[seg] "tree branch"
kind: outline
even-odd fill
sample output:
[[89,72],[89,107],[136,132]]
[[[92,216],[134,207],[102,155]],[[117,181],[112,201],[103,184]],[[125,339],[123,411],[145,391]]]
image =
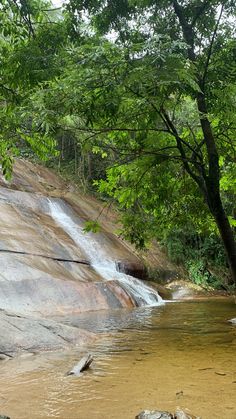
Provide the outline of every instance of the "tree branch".
[[169,126],[173,133],[176,139],[177,147],[179,150],[181,158],[181,160],[186,171],[198,185],[205,195],[206,194],[206,190],[204,182],[201,176],[197,175],[192,170],[190,167],[189,163],[193,163],[195,167],[201,173],[202,173],[202,167],[201,163],[192,161],[192,158],[189,162],[189,160],[186,155],[183,145],[183,139],[180,137],[176,128],[165,111],[163,111],[164,117],[165,115],[166,122]]
[[[113,131],[128,132],[146,132],[150,131],[157,132],[163,132],[168,133],[170,132],[166,129],[156,128],[135,128],[115,127],[109,127],[96,129],[87,127],[73,127],[74,130],[84,132],[90,132],[95,134],[104,133],[108,133]],[[61,125],[60,128],[62,128]]]
[[184,38],[187,43],[189,47],[188,49],[188,53],[189,59],[193,62],[194,62],[196,58],[194,50],[194,34],[192,26],[187,21],[183,11],[184,9],[178,2],[177,0],[173,0],[172,5],[173,3],[174,10],[179,20],[183,32]]
[[205,65],[203,76],[201,82],[201,86],[202,90],[204,90],[205,82],[209,65],[212,53],[214,43],[217,32],[224,9],[224,5],[222,5],[218,19],[216,23],[215,27],[210,44]]
[[25,2],[26,12],[26,14],[22,13],[22,7],[19,6],[17,2],[17,0],[11,0],[18,10],[23,19],[28,27],[29,33],[29,37],[31,34],[34,39],[35,35],[35,33],[32,24],[28,7],[27,2]]

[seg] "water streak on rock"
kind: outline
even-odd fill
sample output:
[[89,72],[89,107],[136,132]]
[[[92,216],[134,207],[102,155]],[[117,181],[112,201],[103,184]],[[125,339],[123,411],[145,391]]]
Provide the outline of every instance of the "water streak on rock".
[[139,280],[116,270],[116,264],[115,255],[110,254],[103,237],[98,234],[84,232],[84,223],[61,199],[48,199],[50,213],[55,222],[65,231],[84,252],[84,253],[90,261],[92,266],[99,275],[106,281],[116,280],[119,284],[131,297],[137,306],[156,306],[164,303],[162,299],[156,291]]

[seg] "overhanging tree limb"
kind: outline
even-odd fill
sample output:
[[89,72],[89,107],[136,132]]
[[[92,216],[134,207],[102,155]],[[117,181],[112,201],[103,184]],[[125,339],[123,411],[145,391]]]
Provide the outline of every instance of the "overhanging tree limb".
[[222,16],[224,8],[224,4],[223,6],[222,4],[218,19],[216,23],[209,47],[206,61],[204,69],[203,75],[200,82],[201,89],[204,90],[205,84],[206,79],[209,65],[211,58],[213,50],[213,47],[216,36],[219,26]]

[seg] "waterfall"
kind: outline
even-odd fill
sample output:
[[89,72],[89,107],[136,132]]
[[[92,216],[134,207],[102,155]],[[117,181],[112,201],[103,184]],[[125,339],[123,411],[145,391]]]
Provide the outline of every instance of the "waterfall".
[[61,200],[49,200],[49,208],[51,216],[56,222],[73,240],[83,251],[88,258],[95,271],[105,280],[116,280],[120,285],[134,300],[138,306],[156,306],[164,303],[162,299],[156,291],[139,280],[129,275],[117,271],[115,259],[113,259],[103,247],[99,239],[99,234],[95,234],[91,232],[84,232],[84,224],[76,214]]

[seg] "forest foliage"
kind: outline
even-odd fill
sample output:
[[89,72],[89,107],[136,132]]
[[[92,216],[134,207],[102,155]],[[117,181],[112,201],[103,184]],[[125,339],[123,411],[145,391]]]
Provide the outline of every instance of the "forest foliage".
[[[185,264],[192,279],[199,283],[220,283],[218,276],[229,268],[232,273],[224,278],[226,282],[236,282],[236,249],[235,244],[236,210],[235,202],[236,188],[235,148],[236,118],[236,38],[235,23],[236,6],[233,0],[162,0],[157,2],[153,0],[70,0],[59,10],[48,1],[38,0],[0,0],[0,15],[1,23],[0,51],[1,65],[0,81],[1,109],[0,155],[4,176],[10,177],[14,155],[28,155],[30,148],[43,160],[49,157],[61,167],[73,172],[84,186],[98,190],[101,197],[107,202],[114,202],[120,213],[123,225],[122,235],[140,248],[144,248],[154,238],[167,247],[170,256],[175,262]],[[97,228],[96,222],[89,227]]]

